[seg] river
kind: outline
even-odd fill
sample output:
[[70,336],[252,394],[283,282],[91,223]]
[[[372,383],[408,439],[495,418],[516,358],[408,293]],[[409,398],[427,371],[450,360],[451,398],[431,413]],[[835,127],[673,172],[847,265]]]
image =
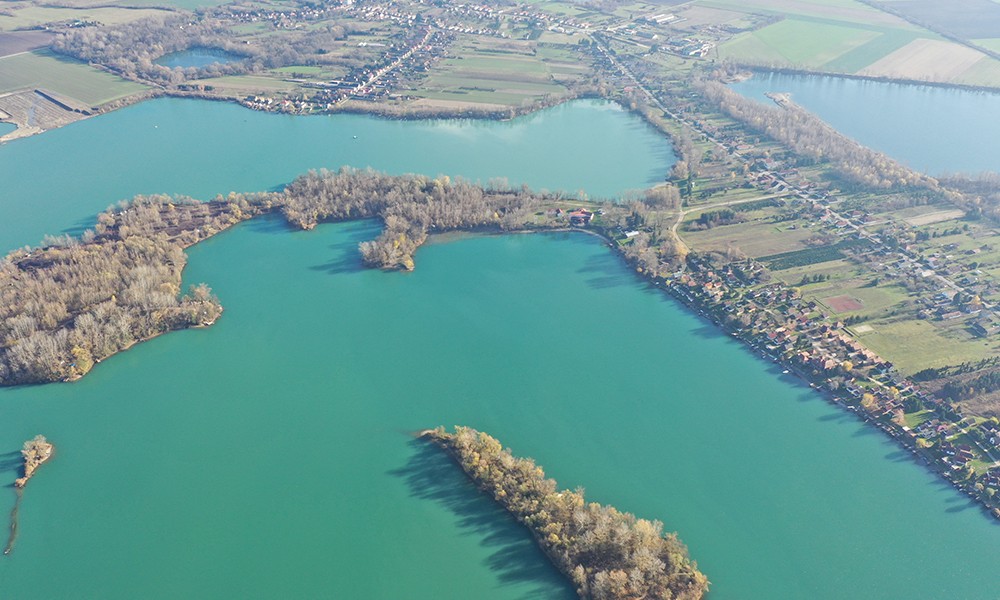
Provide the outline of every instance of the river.
[[[374,221],[324,225],[311,232],[291,231],[274,217],[239,226],[191,249],[187,281],[210,283],[227,309],[213,328],[171,333],[106,361],[80,382],[0,390],[0,452],[16,452],[22,441],[42,432],[57,445],[57,455],[25,490],[15,553],[0,560],[0,589],[4,598],[296,597],[453,599],[573,598],[573,593],[533,547],[527,534],[473,489],[443,456],[412,441],[409,432],[441,424],[477,426],[540,463],[565,487],[586,486],[588,498],[664,522],[687,542],[719,599],[993,598],[1000,578],[995,569],[1000,527],[891,443],[636,278],[597,239],[575,233],[464,238],[421,248],[413,274],[361,270],[356,243],[378,235]],[[0,205],[0,238],[10,247],[36,241],[42,232],[80,229],[109,201],[139,192],[176,191],[203,197],[220,192],[275,187],[304,169],[348,163],[388,170],[459,174],[475,179],[504,176],[533,185],[608,195],[647,185],[669,170],[670,147],[639,120],[606,104],[578,102],[510,123],[389,122],[365,117],[299,118],[257,114],[229,105],[170,100],[151,102],[0,147],[0,175],[9,191]]]
[[768,92],[790,93],[793,101],[815,114],[843,133],[920,171],[935,175],[989,171],[1000,172],[1000,154],[986,150],[994,147],[1000,135],[1000,94],[962,89],[883,82],[818,75],[761,73],[732,87],[743,95],[768,103],[772,102],[763,95]]

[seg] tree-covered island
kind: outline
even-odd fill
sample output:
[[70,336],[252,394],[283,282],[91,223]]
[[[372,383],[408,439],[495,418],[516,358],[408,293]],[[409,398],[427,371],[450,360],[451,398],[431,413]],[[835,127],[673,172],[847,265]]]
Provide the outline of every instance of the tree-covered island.
[[709,588],[708,579],[690,558],[686,546],[673,534],[664,534],[662,523],[638,518],[609,506],[586,502],[582,490],[558,490],[556,481],[545,477],[544,471],[532,459],[515,457],[494,438],[485,433],[466,427],[456,427],[453,434],[441,428],[425,431],[420,434],[446,450],[476,485],[491,496],[531,532],[537,543],[557,568],[572,581],[580,597],[586,600],[629,600],[633,599],[694,600],[702,598]]

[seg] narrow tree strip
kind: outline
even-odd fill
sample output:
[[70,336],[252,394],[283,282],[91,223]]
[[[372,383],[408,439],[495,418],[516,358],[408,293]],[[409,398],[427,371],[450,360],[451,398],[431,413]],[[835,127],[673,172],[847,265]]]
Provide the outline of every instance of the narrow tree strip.
[[479,488],[488,493],[530,531],[538,544],[559,570],[573,582],[580,597],[586,600],[666,599],[698,600],[707,592],[709,582],[689,557],[687,549],[674,533],[663,535],[662,523],[638,518],[609,506],[585,502],[582,489],[557,491],[556,481],[545,477],[543,470],[528,458],[516,458],[495,439],[487,434],[465,427],[456,427],[455,433],[448,433],[442,428],[421,432],[422,436],[446,450]]

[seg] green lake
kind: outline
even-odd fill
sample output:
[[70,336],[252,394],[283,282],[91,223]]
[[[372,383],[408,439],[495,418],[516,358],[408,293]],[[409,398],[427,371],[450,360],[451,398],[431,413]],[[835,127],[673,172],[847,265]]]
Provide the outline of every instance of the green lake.
[[[713,583],[711,599],[995,598],[1000,526],[884,438],[636,278],[599,240],[578,233],[441,239],[418,251],[413,274],[361,270],[356,244],[379,233],[373,221],[322,225],[312,232],[291,231],[274,217],[248,222],[191,249],[186,280],[211,284],[227,309],[216,326],[162,336],[106,361],[77,383],[0,390],[0,449],[10,482],[21,442],[41,432],[57,445],[57,455],[26,488],[20,511],[20,536],[12,555],[0,558],[0,598],[244,598],[571,599],[574,593],[535,550],[528,534],[470,486],[446,457],[412,440],[410,432],[438,425],[466,424],[492,433],[518,454],[535,457],[564,487],[585,486],[590,499],[663,522],[680,535]],[[35,242],[44,233],[79,230],[107,203],[139,192],[176,191],[206,197],[217,192],[273,188],[307,168],[368,165],[393,172],[445,173],[483,180],[496,176],[541,187],[613,195],[659,180],[673,161],[669,146],[641,121],[609,105],[581,101],[510,123],[389,122],[365,117],[284,118],[206,102],[155,101],[0,147],[0,240],[9,247]],[[14,491],[8,488],[0,512],[14,505]]]

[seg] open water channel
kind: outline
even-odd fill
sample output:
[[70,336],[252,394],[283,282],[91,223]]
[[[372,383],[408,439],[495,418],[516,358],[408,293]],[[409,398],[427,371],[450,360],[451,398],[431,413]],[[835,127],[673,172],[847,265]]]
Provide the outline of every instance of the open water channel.
[[[882,437],[634,277],[597,239],[575,234],[465,238],[420,249],[413,274],[361,270],[356,244],[378,234],[375,222],[322,225],[312,232],[291,231],[274,217],[244,224],[191,249],[186,280],[211,284],[227,310],[210,329],[171,333],[106,361],[80,382],[0,390],[0,453],[17,452],[22,441],[43,432],[59,449],[24,491],[17,548],[0,562],[0,597],[13,598],[327,597],[331,598],[500,599],[573,597],[572,591],[534,548],[527,533],[471,488],[443,455],[413,442],[408,433],[428,426],[462,424],[488,431],[520,455],[533,456],[565,487],[585,486],[589,498],[663,522],[683,538],[713,583],[712,599],[993,598],[999,585],[1000,526]],[[35,242],[46,232],[79,231],[108,203],[137,193],[178,192],[205,198],[219,192],[273,188],[308,168],[369,165],[386,171],[497,177],[541,187],[614,195],[661,179],[673,161],[669,146],[641,121],[609,104],[577,102],[509,123],[417,121],[395,122],[363,117],[283,117],[208,102],[157,100],[0,147],[0,240],[7,248]],[[10,488],[0,511],[14,504]]]

